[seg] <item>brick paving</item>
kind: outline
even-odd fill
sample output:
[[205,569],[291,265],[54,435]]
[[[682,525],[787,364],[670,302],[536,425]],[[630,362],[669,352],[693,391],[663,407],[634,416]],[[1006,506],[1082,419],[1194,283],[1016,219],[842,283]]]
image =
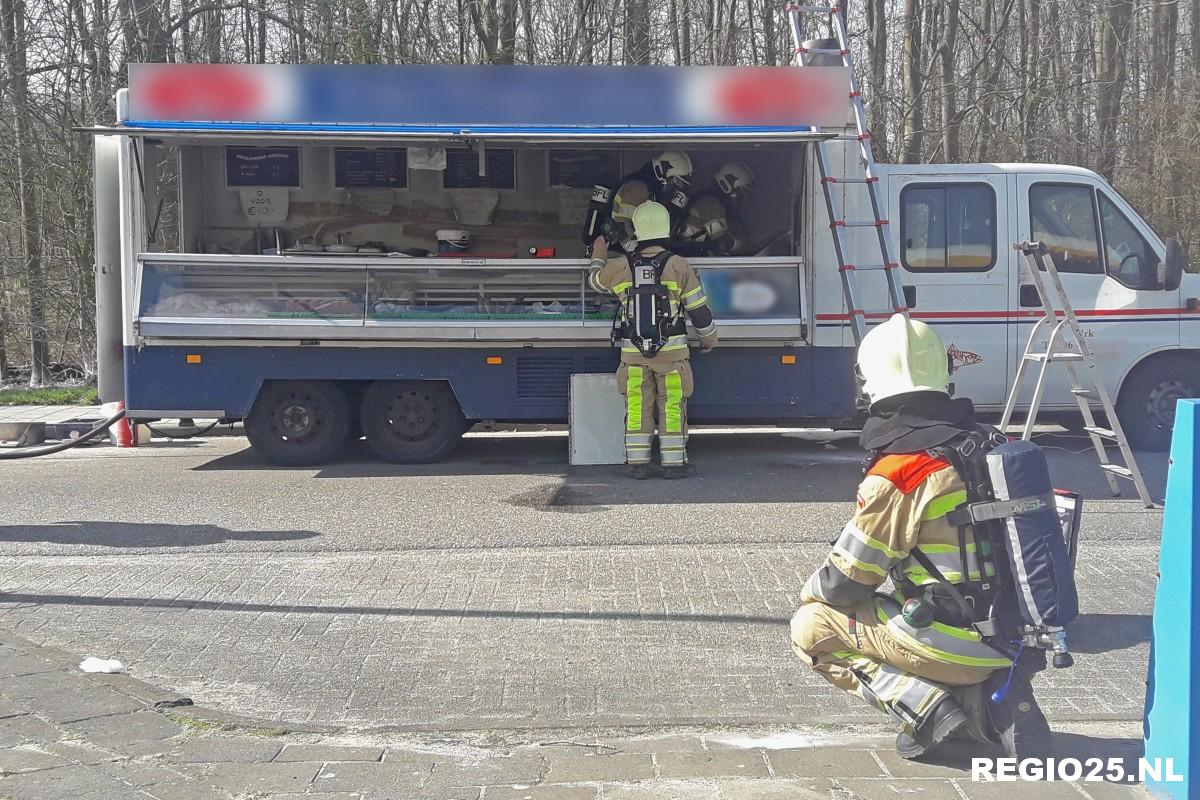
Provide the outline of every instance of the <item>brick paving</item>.
[[[7,633],[0,633],[0,795],[8,800],[300,800],[758,800],[873,800],[909,795],[956,800],[984,800],[1001,796],[994,785],[972,782],[965,766],[974,752],[957,745],[938,764],[913,764],[898,760],[885,737],[814,732],[767,735],[753,732],[704,731],[636,736],[626,732],[576,731],[443,735],[422,737],[330,735],[269,726],[197,707],[178,705],[179,696],[126,675],[86,675],[74,668],[79,655],[37,645]],[[1140,786],[1047,783],[1020,787],[1030,798],[1144,798]],[[1113,737],[1111,728],[1100,737],[1061,734],[1058,741],[1066,754],[1115,756],[1132,766],[1141,742]]]
[[[36,642],[121,658],[142,677],[213,705],[260,719],[364,729],[433,730],[662,724],[711,725],[836,723],[875,719],[872,711],[801,667],[788,648],[786,622],[796,605],[799,585],[825,554],[825,544],[576,548],[316,554],[183,554],[107,557],[25,557],[19,569],[0,574],[0,623]],[[1095,542],[1080,557],[1083,616],[1070,629],[1078,666],[1042,673],[1040,697],[1054,720],[1140,720],[1153,589],[1155,544]]]

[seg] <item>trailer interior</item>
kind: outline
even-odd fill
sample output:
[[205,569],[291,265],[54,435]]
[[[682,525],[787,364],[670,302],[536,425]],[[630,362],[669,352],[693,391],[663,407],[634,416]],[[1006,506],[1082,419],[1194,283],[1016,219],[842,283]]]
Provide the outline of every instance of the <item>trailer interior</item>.
[[[450,140],[416,141],[395,138],[299,137],[158,131],[134,137],[135,195],[145,219],[136,277],[138,335],[148,338],[500,340],[606,340],[614,306],[587,288],[585,246],[581,234],[593,184],[614,186],[664,148],[684,150],[693,161],[692,192],[710,189],[712,172],[728,161],[742,162],[754,172],[755,184],[735,205],[744,255],[694,258],[727,339],[804,341],[807,331],[800,206],[806,177],[806,139],[670,142]],[[450,253],[437,234],[449,230],[466,232],[470,244]]]

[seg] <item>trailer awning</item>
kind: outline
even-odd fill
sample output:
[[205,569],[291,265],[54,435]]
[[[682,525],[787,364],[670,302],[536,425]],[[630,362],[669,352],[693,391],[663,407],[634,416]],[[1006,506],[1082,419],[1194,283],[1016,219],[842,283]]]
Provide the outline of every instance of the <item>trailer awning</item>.
[[530,141],[571,141],[702,140],[706,141],[799,140],[826,138],[820,127],[843,128],[849,108],[850,84],[848,72],[840,67],[634,67],[233,65],[137,64],[129,66],[130,86],[118,98],[119,132],[141,135],[208,137],[475,139]]

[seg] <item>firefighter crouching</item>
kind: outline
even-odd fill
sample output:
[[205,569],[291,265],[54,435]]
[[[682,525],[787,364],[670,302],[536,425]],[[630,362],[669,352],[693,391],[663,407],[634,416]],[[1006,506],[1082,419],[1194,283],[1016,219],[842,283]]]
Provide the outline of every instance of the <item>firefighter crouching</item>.
[[672,225],[667,207],[653,201],[641,203],[631,215],[637,246],[631,254],[607,260],[607,243],[602,236],[595,240],[589,284],[597,291],[616,295],[620,304],[617,333],[621,346],[621,365],[617,373],[618,389],[626,398],[625,448],[629,474],[638,480],[652,477],[651,456],[657,417],[663,478],[682,478],[695,473],[687,458],[687,400],[693,392],[685,316],[690,319],[700,337],[702,353],[710,351],[717,343],[716,326],[698,275],[685,259],[666,250]]
[[[824,565],[809,578],[800,595],[803,603],[791,621],[791,641],[797,653],[835,686],[858,696],[902,723],[896,749],[905,758],[918,758],[955,732],[980,738],[976,709],[966,698],[982,698],[979,690],[962,691],[1011,666],[1010,658],[985,643],[970,621],[927,604],[904,601],[920,595],[941,577],[955,585],[982,580],[975,545],[961,545],[957,526],[951,525],[946,516],[967,499],[966,485],[952,464],[934,449],[978,429],[970,400],[950,398],[946,347],[926,324],[897,315],[869,332],[859,348],[858,365],[872,414],[861,435],[869,466],[857,492],[855,514],[843,529]],[[890,575],[898,591],[892,596],[875,591]]]

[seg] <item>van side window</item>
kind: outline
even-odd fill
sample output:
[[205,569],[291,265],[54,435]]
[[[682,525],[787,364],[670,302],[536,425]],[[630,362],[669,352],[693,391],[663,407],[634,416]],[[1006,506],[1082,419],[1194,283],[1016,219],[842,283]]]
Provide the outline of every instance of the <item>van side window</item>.
[[908,271],[929,271],[980,272],[990,270],[996,263],[996,243],[995,236],[996,200],[994,191],[987,184],[917,184],[902,189],[900,199],[900,222],[902,233],[901,261]]
[[1112,201],[1101,192],[1099,196],[1100,212],[1105,247],[1106,271],[1113,278],[1128,287],[1136,289],[1148,289],[1155,288],[1159,258],[1143,237],[1129,220]]
[[1061,272],[1095,274],[1103,274],[1099,253],[1099,232],[1091,187],[1077,184],[1034,184],[1029,191],[1032,237],[1046,245],[1054,261],[1056,269]]

